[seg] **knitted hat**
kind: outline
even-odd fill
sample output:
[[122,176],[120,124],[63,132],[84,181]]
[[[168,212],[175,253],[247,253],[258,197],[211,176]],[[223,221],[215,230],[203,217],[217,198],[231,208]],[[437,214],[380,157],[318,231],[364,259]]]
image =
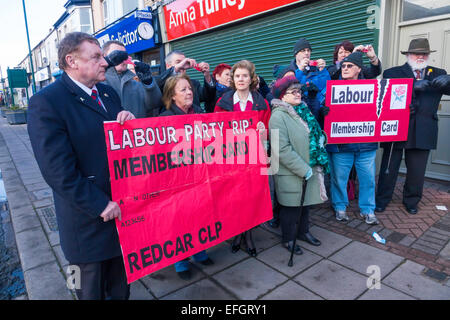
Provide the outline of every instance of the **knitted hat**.
[[363,58],[363,53],[359,51],[358,51],[351,53],[351,54],[342,60],[341,65],[345,62],[350,62],[356,65],[361,68],[363,67],[363,63],[362,56]]
[[287,72],[291,71],[295,73],[295,70],[290,66],[284,66],[275,64],[273,67],[273,75],[275,79],[279,79],[283,77]]
[[300,89],[301,85],[299,81],[296,77],[292,76],[288,76],[278,80],[273,84],[272,89],[272,95],[277,99],[282,99],[285,93],[288,88],[294,85],[298,86]]
[[306,48],[308,48],[311,50],[312,50],[311,46],[309,42],[309,41],[304,38],[299,38],[301,39],[298,39],[294,46],[294,49],[293,53],[295,57],[296,56],[298,52]]

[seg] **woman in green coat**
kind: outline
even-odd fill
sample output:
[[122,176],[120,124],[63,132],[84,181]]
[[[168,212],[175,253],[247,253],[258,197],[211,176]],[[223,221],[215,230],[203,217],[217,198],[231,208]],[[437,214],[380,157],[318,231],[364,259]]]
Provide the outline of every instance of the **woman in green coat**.
[[[291,252],[298,222],[300,217],[300,226],[297,238],[316,246],[321,244],[319,240],[312,236],[309,232],[309,207],[327,200],[323,177],[329,170],[327,153],[325,149],[326,137],[306,104],[301,100],[301,85],[295,77],[289,76],[276,81],[272,88],[272,93],[275,98],[272,102],[272,115],[268,125],[273,139],[277,134],[273,131],[278,130],[279,140],[279,146],[274,146],[272,141],[272,162],[276,161],[279,165],[279,169],[275,176],[275,185],[277,198],[281,206],[280,214],[283,245]],[[302,214],[299,218],[303,179],[308,180]],[[293,253],[302,254],[300,246],[296,245]]]

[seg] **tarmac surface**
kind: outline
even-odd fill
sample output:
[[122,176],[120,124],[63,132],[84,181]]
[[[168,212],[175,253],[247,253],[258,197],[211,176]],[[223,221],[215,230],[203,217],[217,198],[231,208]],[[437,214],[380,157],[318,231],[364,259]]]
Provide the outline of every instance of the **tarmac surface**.
[[[328,203],[317,207],[311,213],[311,233],[322,241],[322,246],[315,247],[303,242],[299,242],[305,254],[294,257],[294,267],[288,267],[289,252],[281,246],[280,229],[274,229],[264,224],[254,229],[254,239],[258,253],[257,257],[251,257],[242,249],[233,255],[227,241],[207,250],[210,257],[216,263],[206,267],[192,262],[193,277],[188,281],[179,279],[172,265],[132,283],[130,300],[281,300],[421,300],[450,299],[450,193],[450,183],[431,181],[426,182],[423,200],[419,206],[419,212],[416,216],[408,215],[401,204],[402,179],[399,178],[394,199],[384,213],[377,215],[381,223],[377,226],[370,226],[364,223],[358,214],[356,200],[352,201],[349,211],[350,221],[342,224],[336,221]],[[68,264],[61,250],[51,190],[42,177],[34,157],[25,125],[9,125],[5,118],[0,118],[0,166],[7,196],[8,208],[2,212],[2,227],[6,230],[9,222],[8,242],[4,240],[5,232],[0,233],[0,244],[8,243],[9,252],[16,252],[16,259],[12,258],[9,270],[0,269],[1,299],[60,300],[72,300],[76,298],[73,291],[68,289],[66,282]],[[386,239],[386,244],[377,243],[371,234],[375,231]]]

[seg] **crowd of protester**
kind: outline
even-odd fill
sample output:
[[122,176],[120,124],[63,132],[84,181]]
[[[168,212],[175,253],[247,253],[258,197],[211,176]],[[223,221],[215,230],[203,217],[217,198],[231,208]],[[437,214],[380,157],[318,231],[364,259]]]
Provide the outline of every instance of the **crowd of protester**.
[[[70,164],[80,161],[93,150],[83,144],[77,145],[79,139],[86,143],[92,135],[99,132],[98,126],[81,136],[68,134],[58,145],[51,137],[71,130],[65,128],[64,111],[54,110],[49,98],[61,92],[71,92],[76,97],[87,94],[108,112],[102,115],[108,119],[116,117],[121,121],[137,118],[220,112],[258,111],[259,118],[268,128],[279,132],[279,147],[271,150],[271,158],[279,163],[279,171],[269,178],[274,216],[269,225],[276,228],[281,224],[282,246],[299,256],[303,249],[293,240],[298,239],[315,246],[322,245],[309,231],[309,208],[330,199],[337,221],[348,221],[346,210],[349,203],[348,185],[357,178],[359,186],[358,201],[361,216],[367,224],[379,224],[375,212],[383,212],[391,199],[403,150],[406,155],[407,175],[403,197],[406,210],[412,214],[417,213],[417,205],[421,198],[426,162],[430,149],[436,148],[437,130],[436,111],[442,94],[450,94],[450,77],[444,70],[428,66],[430,51],[427,39],[414,39],[405,53],[408,60],[405,65],[386,70],[382,77],[393,78],[415,78],[408,141],[401,143],[388,143],[385,147],[377,194],[375,157],[378,143],[327,144],[327,138],[323,130],[324,120],[330,110],[325,104],[326,84],[329,80],[351,80],[374,79],[382,73],[382,67],[372,45],[355,45],[346,39],[334,47],[332,63],[327,66],[324,58],[312,60],[313,47],[307,39],[301,37],[293,46],[292,61],[282,61],[273,67],[273,80],[268,86],[252,62],[247,60],[236,61],[232,66],[222,62],[211,71],[208,62],[199,62],[180,51],[172,51],[165,57],[166,71],[154,77],[149,64],[130,59],[123,44],[117,41],[106,42],[101,53],[97,39],[78,33],[71,33],[61,42],[59,52],[60,65],[65,72],[61,81],[33,97],[30,110],[29,131],[34,151],[44,177],[60,199],[55,199],[59,222],[68,227],[61,243],[68,261],[82,266],[91,282],[112,281],[104,278],[105,269],[113,267],[104,263],[121,254],[118,246],[109,243],[110,254],[101,253],[85,258],[70,252],[83,252],[82,244],[73,249],[74,226],[69,226],[73,207],[89,211],[94,218],[98,212],[105,222],[120,217],[120,209],[104,196],[95,197],[90,186]],[[246,252],[254,258],[258,254],[252,235],[252,230],[248,230],[232,239],[230,251],[235,254],[244,243]],[[96,232],[110,232],[110,237],[94,240],[99,242],[119,242],[111,229],[97,223],[86,235],[86,240]],[[104,285],[94,288],[92,284],[86,286],[83,292],[77,292],[80,298],[103,298]],[[177,274],[183,279],[191,278],[189,258],[175,263]],[[204,250],[191,257],[205,266],[214,263]],[[120,293],[108,292],[114,298],[127,298],[130,292],[121,284],[113,284]],[[202,82],[190,78],[185,71],[194,68],[203,74]],[[50,164],[49,157],[55,152],[60,152],[59,159],[73,159],[66,163]],[[128,111],[109,112],[113,102]],[[107,179],[104,166],[94,169],[101,172],[96,179]],[[70,109],[67,116],[72,121],[77,118]],[[428,132],[421,136],[416,133],[419,127]],[[67,93],[67,104],[74,103],[71,95]],[[77,146],[75,151],[66,150],[68,145]],[[69,178],[65,173],[68,169],[74,169]],[[58,172],[68,179],[53,177]],[[80,69],[77,63],[85,63],[87,67]],[[89,167],[93,160],[89,159],[83,166]],[[106,72],[105,77],[100,76],[102,67]],[[43,129],[49,120],[53,126]],[[363,63],[364,56],[370,61],[367,65]],[[103,56],[105,62],[100,61],[99,53]]]

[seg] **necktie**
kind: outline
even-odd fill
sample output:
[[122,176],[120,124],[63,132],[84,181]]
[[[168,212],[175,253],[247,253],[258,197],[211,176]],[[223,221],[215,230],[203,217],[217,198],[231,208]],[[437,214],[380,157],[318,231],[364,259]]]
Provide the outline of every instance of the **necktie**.
[[98,97],[98,92],[96,90],[92,90],[91,96],[93,100],[97,102],[99,106],[103,109],[103,107]]
[[421,80],[421,70],[415,70],[416,74],[416,80]]

